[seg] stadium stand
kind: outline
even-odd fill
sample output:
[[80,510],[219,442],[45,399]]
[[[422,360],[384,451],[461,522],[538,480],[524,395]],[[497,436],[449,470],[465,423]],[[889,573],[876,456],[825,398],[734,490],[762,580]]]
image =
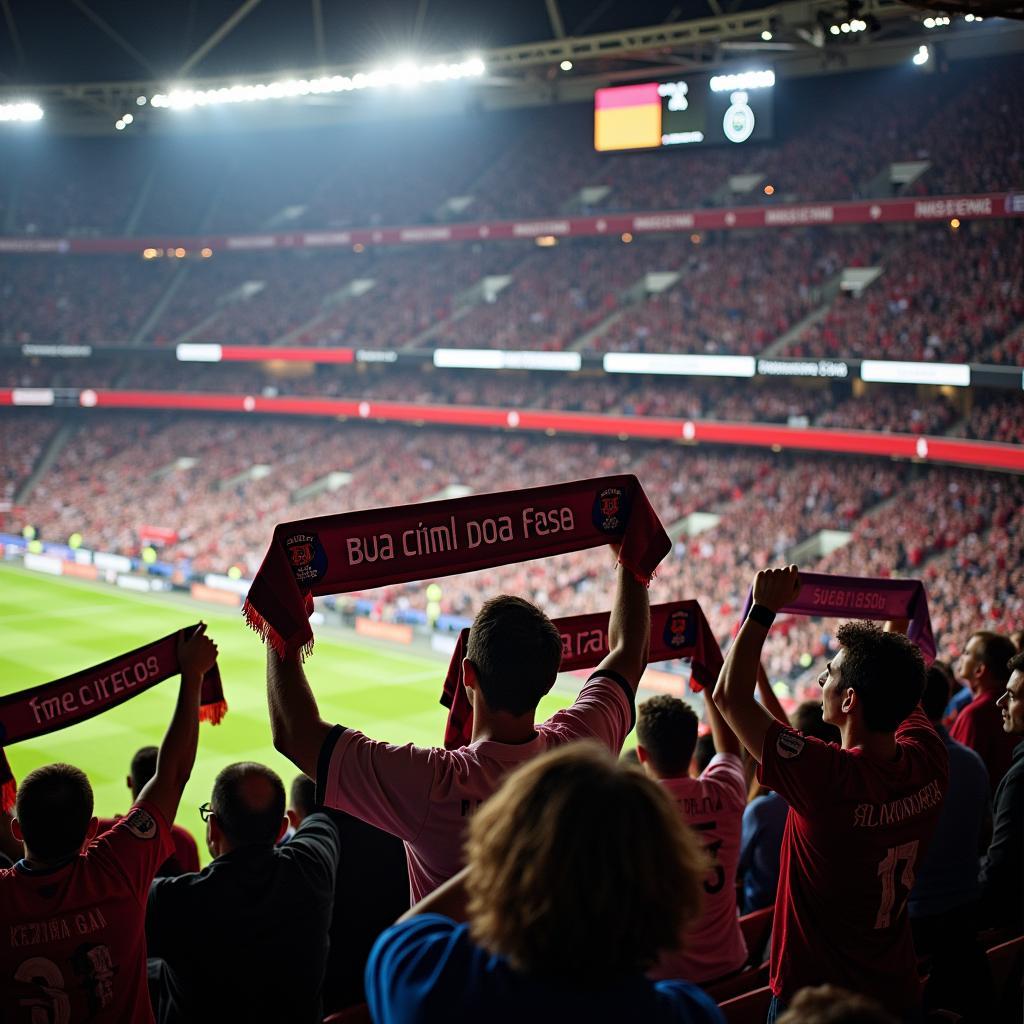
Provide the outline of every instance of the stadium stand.
[[915,230],[887,256],[885,273],[859,295],[839,296],[822,322],[810,327],[784,351],[794,355],[838,355],[951,362],[1002,361],[1001,341],[1018,326],[1024,314],[1024,234],[1016,224],[997,224],[952,231],[948,228]]
[[[4,136],[0,172],[0,406],[0,438],[0,557],[49,573],[103,551],[109,582],[153,582],[180,592],[214,577],[234,615],[277,522],[607,474],[637,474],[674,543],[649,588],[651,602],[698,599],[723,652],[730,654],[754,571],[793,562],[812,572],[923,579],[940,658],[954,665],[976,629],[1011,634],[1024,623],[1024,474],[954,464],[949,441],[983,441],[1002,458],[1024,443],[1024,224],[1021,214],[1024,57],[947,58],[946,42],[970,26],[935,35],[927,74],[904,66],[778,78],[773,141],[631,153],[595,152],[593,107],[563,67],[538,70],[529,108],[467,104],[463,114],[327,120],[221,130],[215,113],[203,128],[33,140]],[[381,934],[404,903],[404,874],[392,871],[385,915],[360,861],[373,844],[347,843],[356,818],[323,816],[314,801],[345,804],[338,751],[363,744],[369,762],[385,749],[346,727],[297,754],[280,728],[286,711],[307,710],[304,669],[270,656],[267,743],[311,773],[333,764],[308,795],[306,832],[324,829],[316,950],[289,966],[311,917],[287,893],[259,920],[261,956],[253,956],[227,915],[195,964],[194,910],[172,926],[151,920],[151,944],[214,984],[222,946],[238,978],[261,965],[244,1014],[259,1021],[264,978],[274,978],[274,1013],[355,1024],[402,1007],[392,950],[438,934],[475,966],[445,976],[445,1016],[494,1012],[482,990],[501,970],[546,1010],[551,981],[503,960],[518,952],[478,933],[491,887],[468,909],[442,901]],[[494,594],[520,594],[553,618],[609,606],[609,554],[604,548],[317,600],[336,629],[359,620],[440,651]],[[810,956],[849,943],[849,932],[816,915],[799,941],[770,907],[734,921],[733,881],[742,895],[742,867],[728,877],[728,936],[743,936],[748,953],[707,971],[706,993],[670,981],[685,1021],[765,1021],[783,952],[788,1023],[838,995],[790,990]],[[631,421],[618,437],[564,427],[453,428],[361,409],[344,417],[208,413],[210,394],[397,403],[673,418],[717,426],[714,444],[675,422],[672,440],[646,440]],[[798,700],[824,713],[819,673],[840,652],[833,622],[779,613],[763,646],[760,700],[781,721]],[[999,1024],[1020,1024],[1020,849],[996,844],[1001,873],[986,891],[991,931],[977,936],[995,981]],[[768,761],[797,818],[822,826],[798,773],[812,736],[769,725],[768,742],[750,744],[736,721],[727,746],[736,821],[757,760]],[[742,356],[751,379],[604,372],[604,355]],[[446,369],[431,362],[437,348],[578,354],[580,372]],[[366,923],[347,967],[315,992],[327,950],[327,899],[339,875],[334,928]],[[861,372],[861,358],[973,365],[954,387],[935,365],[917,369],[921,383],[884,384]],[[174,408],[110,411],[86,388],[170,393]],[[869,795],[899,823],[937,807],[921,790]],[[657,882],[657,872],[634,873],[654,849],[624,836],[621,886]],[[635,680],[614,671],[615,749],[626,732]],[[687,695],[687,665],[672,661],[649,674],[651,690]],[[158,888],[150,906],[168,912],[174,894],[209,885],[210,870]],[[938,963],[922,960],[873,990],[906,989],[908,1019],[918,978]],[[1005,786],[996,806],[997,832],[1020,837],[1018,803]],[[853,455],[831,431],[881,432],[873,456]],[[926,835],[916,827],[878,850],[911,863]],[[655,990],[630,960],[635,986],[617,1007],[622,1020]],[[301,861],[303,831],[291,848],[259,840],[262,861]],[[607,906],[584,901],[597,924],[583,936],[604,956]],[[832,449],[809,454],[784,440],[818,428]],[[874,204],[896,199],[924,210],[896,225]],[[570,217],[601,217],[593,238],[563,237]],[[0,858],[0,896],[32,878]],[[379,817],[396,834],[423,828],[390,805]],[[675,211],[718,217],[716,230],[657,217]],[[499,834],[497,819],[472,838],[469,861]],[[139,935],[129,963],[143,1021]],[[218,362],[218,346],[253,346],[243,362]],[[16,981],[48,1001],[38,963],[27,976]],[[413,229],[392,245],[369,233],[391,225]],[[772,425],[772,432],[742,431],[744,448],[722,424]],[[695,891],[706,863],[690,858],[683,881]],[[744,206],[766,219],[763,229],[736,226]],[[589,769],[609,778],[628,769],[590,758]],[[108,834],[125,845],[137,807]],[[522,220],[507,239],[489,237],[496,222]],[[431,766],[459,761],[444,751],[420,755]],[[862,202],[857,224],[841,215],[845,200]],[[648,224],[605,230],[617,213]],[[844,879],[843,849],[823,866]],[[141,893],[157,866],[147,862],[134,885]],[[514,804],[518,782],[491,800]],[[504,872],[511,885],[545,878]],[[102,957],[89,956],[102,994]],[[397,764],[413,749],[385,746]],[[220,1016],[239,1002],[226,987]],[[602,73],[631,72],[609,57]],[[600,878],[612,856],[592,859]],[[461,241],[437,240],[455,224]],[[680,775],[679,791],[704,792]],[[150,964],[151,997],[162,976]]]

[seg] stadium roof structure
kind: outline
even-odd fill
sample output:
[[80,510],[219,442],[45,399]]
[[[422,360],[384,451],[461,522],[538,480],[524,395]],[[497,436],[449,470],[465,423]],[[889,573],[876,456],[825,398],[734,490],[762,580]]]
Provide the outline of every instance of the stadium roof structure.
[[[19,5],[19,0],[0,0],[0,104],[31,100],[45,109],[48,126],[58,131],[107,133],[129,111],[134,129],[167,127],[166,112],[153,110],[148,100],[178,90],[205,92],[262,84],[352,79],[386,66],[417,60],[430,66],[480,60],[484,71],[472,85],[473,104],[484,109],[581,100],[602,84],[697,71],[753,61],[767,63],[789,75],[806,75],[890,65],[906,60],[923,42],[942,47],[946,57],[972,57],[1024,49],[1024,26],[1004,19],[1024,17],[1024,3],[1014,0],[787,0],[766,6],[761,0],[602,0],[530,0],[513,4],[484,4],[467,0],[395,0],[390,6],[342,4],[335,0],[170,0],[164,4],[125,5],[114,0],[50,0]],[[293,124],[359,116],[359,98],[348,88],[307,90],[284,104],[258,104],[261,125]],[[929,8],[965,18],[970,24],[955,18],[925,21]]]

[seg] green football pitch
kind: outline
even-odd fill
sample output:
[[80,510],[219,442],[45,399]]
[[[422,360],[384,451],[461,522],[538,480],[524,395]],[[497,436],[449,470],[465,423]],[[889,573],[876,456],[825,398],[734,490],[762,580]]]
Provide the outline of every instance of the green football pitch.
[[[258,636],[246,627],[240,613],[227,613],[174,596],[137,596],[105,585],[55,578],[0,565],[0,695],[13,692],[72,673],[136,647],[203,618],[219,648],[219,661],[229,712],[220,725],[201,724],[197,760],[176,820],[198,838],[204,860],[203,827],[196,808],[209,799],[213,778],[222,767],[235,761],[255,760],[273,767],[289,785],[297,770],[272,748],[266,703],[264,648]],[[349,633],[321,632],[306,670],[324,718],[359,728],[371,736],[397,743],[440,744],[447,712],[437,703],[447,663],[441,656],[373,644]],[[87,722],[6,749],[17,780],[37,766],[56,761],[71,762],[87,772],[94,788],[96,813],[102,817],[125,812],[131,798],[125,784],[131,757],[140,746],[161,743],[177,695],[177,680],[171,679]],[[541,704],[541,718],[572,700],[570,689],[559,688]]]

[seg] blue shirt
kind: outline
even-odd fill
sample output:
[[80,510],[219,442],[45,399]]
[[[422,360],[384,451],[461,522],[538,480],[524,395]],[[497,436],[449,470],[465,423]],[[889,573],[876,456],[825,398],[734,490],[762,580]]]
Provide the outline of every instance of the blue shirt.
[[964,686],[952,697],[947,705],[944,715],[944,719],[948,720],[955,717],[973,698],[969,687]]
[[978,900],[979,840],[982,824],[990,805],[989,775],[983,761],[975,751],[953,740],[943,726],[937,725],[936,730],[946,747],[949,759],[949,783],[938,824],[927,853],[917,872],[917,878],[909,899],[908,910],[912,918],[941,914]]
[[741,910],[744,915],[774,904],[779,880],[781,847],[789,805],[778,793],[773,792],[757,798],[745,807],[742,822],[741,850],[738,871],[743,881],[742,905]]
[[375,1024],[408,1024],[442,1021],[486,1021],[490,1024],[545,1024],[579,1020],[593,1024],[643,1021],[647,1024],[724,1024],[724,1018],[711,998],[691,983],[676,980],[651,982],[638,973],[603,987],[593,983],[584,987],[528,975],[513,970],[503,959],[491,955],[472,942],[468,926],[435,914],[423,914],[389,928],[378,939],[368,960],[365,979],[368,1004]]

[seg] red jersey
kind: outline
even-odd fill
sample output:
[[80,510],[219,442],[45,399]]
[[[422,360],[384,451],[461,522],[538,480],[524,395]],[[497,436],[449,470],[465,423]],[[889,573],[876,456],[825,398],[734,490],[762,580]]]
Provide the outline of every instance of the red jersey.
[[[197,842],[191,833],[176,824],[171,824],[171,837],[174,847],[174,852],[158,869],[157,876],[172,877],[187,873],[194,873],[200,871],[200,863]],[[112,818],[98,818],[98,834],[109,830],[121,819],[122,815],[117,815]]]
[[1001,710],[995,705],[998,694],[980,693],[963,708],[948,730],[953,740],[971,748],[981,757],[988,771],[991,789],[993,794],[1012,763],[1014,750],[1022,736],[1005,733],[1003,727]]
[[758,777],[791,804],[783,840],[771,949],[771,992],[787,1002],[804,986],[831,983],[872,996],[893,1011],[904,1012],[920,1005],[920,987],[906,903],[938,819],[949,779],[946,747],[919,707],[895,731],[900,756],[885,763],[866,757],[861,749],[844,750],[775,723],[766,734]]
[[34,871],[21,862],[0,874],[0,1019],[16,1024],[87,1022],[91,1024],[150,1024],[154,1019],[147,986],[145,915],[149,886],[158,868],[173,851],[170,830],[153,804],[137,804],[107,832],[97,837],[86,850],[54,868]]

